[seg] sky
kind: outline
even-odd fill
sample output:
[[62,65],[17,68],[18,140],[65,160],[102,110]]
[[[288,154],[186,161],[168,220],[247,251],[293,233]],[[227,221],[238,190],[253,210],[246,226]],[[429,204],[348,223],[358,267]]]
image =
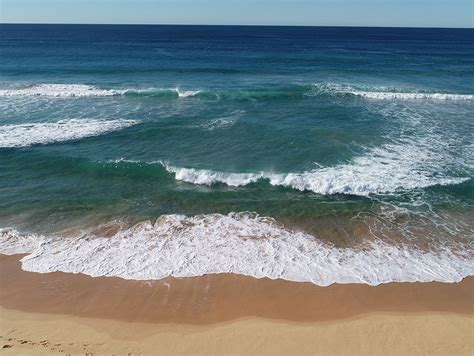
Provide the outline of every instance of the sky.
[[474,9],[474,0],[0,0],[0,23],[96,23],[147,24],[181,24],[270,25],[348,26],[454,27],[473,27]]

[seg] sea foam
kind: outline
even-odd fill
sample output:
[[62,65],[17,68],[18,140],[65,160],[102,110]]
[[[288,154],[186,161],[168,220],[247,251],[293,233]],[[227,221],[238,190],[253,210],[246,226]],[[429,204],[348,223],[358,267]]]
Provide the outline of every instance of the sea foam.
[[126,128],[138,123],[138,121],[132,120],[104,120],[82,119],[67,119],[54,122],[7,125],[0,126],[0,148],[4,148],[25,147],[37,144],[46,144],[80,139],[93,136],[96,136]]
[[258,216],[251,213],[231,213],[227,215],[212,214],[189,217],[181,215],[163,215],[154,223],[146,221],[129,228],[121,229],[113,237],[101,237],[86,231],[74,237],[22,235],[12,230],[3,230],[0,234],[0,252],[5,254],[28,253],[21,261],[23,270],[44,273],[57,271],[86,274],[92,276],[112,276],[136,280],[157,280],[168,276],[188,277],[222,273],[235,273],[260,278],[264,277],[311,283],[324,286],[334,283],[362,283],[372,285],[391,282],[439,281],[444,282],[457,282],[467,276],[474,274],[474,265],[468,253],[461,255],[445,250],[425,252],[412,247],[391,245],[383,242],[370,242],[354,248],[339,248],[326,243],[306,233],[288,230],[271,218]]

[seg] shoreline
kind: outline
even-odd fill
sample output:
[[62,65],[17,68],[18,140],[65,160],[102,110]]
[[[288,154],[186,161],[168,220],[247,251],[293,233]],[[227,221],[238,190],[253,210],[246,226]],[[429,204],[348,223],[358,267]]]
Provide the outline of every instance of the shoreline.
[[0,255],[0,290],[1,346],[10,345],[5,352],[34,353],[40,351],[78,353],[149,353],[157,350],[163,353],[256,353],[260,354],[289,353],[337,353],[375,354],[380,352],[397,354],[446,353],[471,354],[474,350],[472,335],[474,328],[474,277],[468,277],[459,283],[393,283],[374,286],[359,284],[337,285],[322,287],[313,284],[227,274],[182,278],[168,278],[158,281],[133,281],[112,277],[90,277],[85,275],[57,272],[41,274],[21,270],[19,259],[24,255]]
[[440,312],[474,315],[474,276],[468,277],[458,283],[425,282],[403,283],[390,283],[373,286],[365,284],[334,284],[323,287],[307,282],[295,282],[278,279],[258,278],[234,274],[220,274],[181,278],[169,277],[154,281],[127,280],[117,277],[93,277],[85,275],[56,272],[42,274],[22,270],[19,259],[24,255],[0,255],[0,305],[5,308],[33,312],[60,314],[128,321],[137,321],[155,323],[212,324],[247,317],[252,317],[299,322],[312,322],[351,318],[368,313],[379,312]]

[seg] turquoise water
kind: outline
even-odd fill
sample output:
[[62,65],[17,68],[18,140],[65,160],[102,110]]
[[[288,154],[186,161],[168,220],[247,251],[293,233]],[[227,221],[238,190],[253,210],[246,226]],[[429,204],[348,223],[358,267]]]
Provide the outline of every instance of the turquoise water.
[[128,226],[169,214],[196,215],[250,212],[273,218],[286,229],[305,233],[334,248],[357,249],[372,241],[436,254],[448,250],[472,261],[474,189],[472,179],[473,172],[474,44],[473,30],[411,29],[160,26],[76,26],[2,25],[0,43],[0,227],[40,235],[63,234],[66,228],[90,229],[118,220]]

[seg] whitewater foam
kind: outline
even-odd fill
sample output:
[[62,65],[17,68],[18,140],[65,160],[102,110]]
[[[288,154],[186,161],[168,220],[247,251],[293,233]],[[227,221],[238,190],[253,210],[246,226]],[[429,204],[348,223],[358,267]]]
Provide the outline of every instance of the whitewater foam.
[[272,219],[249,213],[231,213],[227,215],[212,214],[189,217],[181,215],[162,215],[154,224],[148,221],[121,230],[111,237],[101,237],[87,231],[73,237],[23,235],[11,230],[4,230],[0,235],[0,253],[30,253],[22,259],[22,268],[28,271],[44,273],[57,271],[86,274],[92,276],[112,276],[136,280],[154,280],[169,276],[188,277],[222,273],[235,273],[260,278],[264,277],[312,283],[325,286],[335,283],[362,283],[372,285],[391,282],[439,281],[444,282],[457,282],[467,276],[474,274],[474,266],[468,255],[459,255],[446,250],[427,252],[404,246],[397,246],[379,242],[372,242],[356,248],[337,248],[303,232],[291,231],[285,228]]
[[4,148],[25,147],[37,144],[45,144],[80,139],[88,137],[101,135],[107,133],[124,129],[138,123],[138,121],[132,120],[103,120],[81,119],[68,119],[55,122],[39,123],[32,123],[0,126],[0,148]]

